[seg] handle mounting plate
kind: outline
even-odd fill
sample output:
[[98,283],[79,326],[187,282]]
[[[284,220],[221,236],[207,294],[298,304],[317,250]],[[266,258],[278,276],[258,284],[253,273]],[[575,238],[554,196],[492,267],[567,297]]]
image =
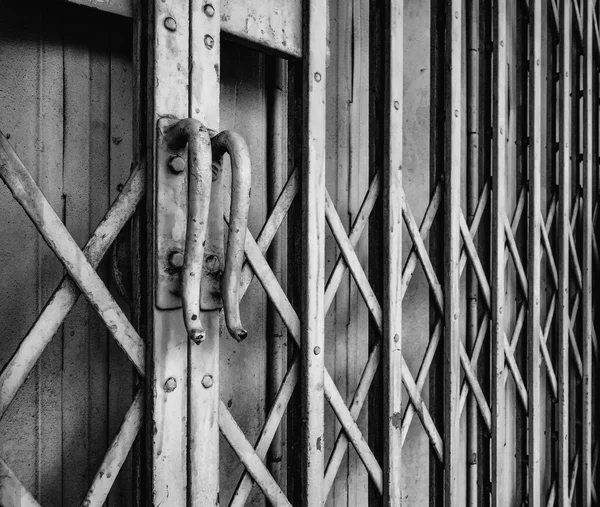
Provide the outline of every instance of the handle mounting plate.
[[[170,264],[173,253],[184,252],[185,245],[187,214],[187,182],[188,178],[187,163],[188,153],[187,146],[179,150],[171,148],[165,140],[165,132],[180,120],[173,117],[162,117],[157,121],[156,142],[156,161],[157,165],[155,229],[156,233],[157,255],[155,260],[156,292],[156,307],[162,310],[174,310],[183,307],[179,294],[181,285],[180,270]],[[200,304],[201,310],[206,311],[219,309],[223,307],[220,284],[221,280],[221,268],[224,264],[223,239],[223,225],[221,172],[219,171],[212,184],[211,199],[202,274]],[[181,157],[185,163],[186,170],[178,173],[170,169],[169,165],[173,157]]]

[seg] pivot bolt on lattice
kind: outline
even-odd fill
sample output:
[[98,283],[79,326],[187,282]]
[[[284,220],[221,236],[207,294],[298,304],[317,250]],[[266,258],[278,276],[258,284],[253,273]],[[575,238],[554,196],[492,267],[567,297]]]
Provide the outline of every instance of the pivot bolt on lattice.
[[169,264],[172,268],[177,269],[181,269],[183,265],[184,261],[184,256],[182,252],[178,251],[173,251],[169,256]]
[[182,157],[178,156],[175,156],[170,159],[169,164],[169,168],[172,173],[179,174],[183,173],[183,172],[186,168],[186,164]]

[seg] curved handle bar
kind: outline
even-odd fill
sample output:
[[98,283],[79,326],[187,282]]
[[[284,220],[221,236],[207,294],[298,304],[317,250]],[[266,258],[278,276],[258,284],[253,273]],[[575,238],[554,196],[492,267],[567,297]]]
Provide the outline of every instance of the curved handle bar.
[[232,181],[230,219],[228,225],[229,231],[225,267],[222,282],[222,294],[226,325],[231,336],[239,342],[247,337],[247,332],[241,324],[239,305],[239,290],[242,266],[244,259],[244,253],[251,187],[251,165],[248,147],[243,138],[237,133],[230,131],[223,131],[212,138],[213,159],[220,160],[225,153],[229,153],[231,160]]
[[200,320],[200,291],[206,234],[212,187],[212,156],[210,136],[205,126],[196,119],[182,119],[165,133],[166,140],[170,147],[174,148],[188,146],[188,211],[184,259],[181,276],[182,284],[182,301],[184,322],[189,338],[198,344],[205,339],[205,332]]

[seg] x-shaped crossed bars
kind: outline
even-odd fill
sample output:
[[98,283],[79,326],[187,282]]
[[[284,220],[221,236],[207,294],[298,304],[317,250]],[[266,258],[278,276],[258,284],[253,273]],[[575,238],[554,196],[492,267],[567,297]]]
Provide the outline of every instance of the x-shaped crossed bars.
[[[140,374],[144,377],[144,343],[111,295],[108,289],[95,270],[100,261],[122,228],[132,215],[144,192],[144,170],[139,167],[133,171],[119,196],[84,248],[80,249],[4,136],[0,132],[0,177],[29,216],[46,242],[65,266],[70,275],[64,277],[32,327],[9,362],[0,373],[0,417],[2,417],[31,370],[82,292],[100,316],[112,335],[123,349]],[[85,499],[86,506],[102,505],[130,449],[142,423],[143,413],[143,394],[139,390],[125,417],[118,433],[108,451]],[[20,484],[11,471],[8,476],[33,506],[38,504]],[[2,461],[1,467],[8,471],[8,465]]]

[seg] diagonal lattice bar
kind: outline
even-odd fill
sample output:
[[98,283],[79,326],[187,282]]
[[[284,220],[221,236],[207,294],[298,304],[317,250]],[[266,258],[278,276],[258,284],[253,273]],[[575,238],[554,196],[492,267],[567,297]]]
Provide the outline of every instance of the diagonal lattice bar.
[[0,176],[29,216],[38,230],[49,246],[61,261],[82,292],[102,319],[113,336],[133,363],[142,376],[145,369],[144,344],[140,337],[110,293],[106,286],[89,262],[47,200],[4,136],[0,134]]
[[40,505],[25,487],[4,460],[0,457],[0,504],[4,507],[40,507]]
[[[0,374],[0,418],[1,418],[39,358],[76,302],[80,294],[80,290],[72,279],[67,274],[56,289],[35,322],[21,342],[18,348]],[[144,167],[137,167],[133,171],[120,194],[84,248],[83,253],[93,267],[96,268],[122,228],[132,215],[144,192]]]
[[132,403],[126,414],[119,430],[103,460],[101,465],[84,500],[81,505],[85,507],[102,507],[106,500],[117,476],[121,469],[143,423],[143,390],[139,389]]

